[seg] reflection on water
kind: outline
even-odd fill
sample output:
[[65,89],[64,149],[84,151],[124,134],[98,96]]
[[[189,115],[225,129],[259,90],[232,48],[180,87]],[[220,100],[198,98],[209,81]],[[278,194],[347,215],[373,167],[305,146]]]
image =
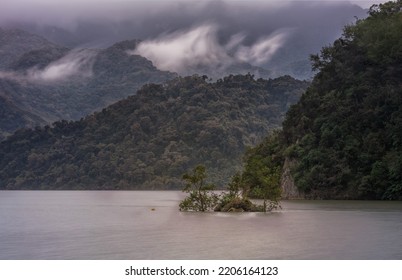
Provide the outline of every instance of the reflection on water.
[[342,201],[283,201],[281,211],[270,213],[187,213],[178,211],[178,203],[185,195],[180,192],[125,191],[105,191],[101,192],[89,191],[76,192],[62,191],[27,192],[23,191],[2,191],[0,195],[0,259],[402,259],[402,206],[402,202]]

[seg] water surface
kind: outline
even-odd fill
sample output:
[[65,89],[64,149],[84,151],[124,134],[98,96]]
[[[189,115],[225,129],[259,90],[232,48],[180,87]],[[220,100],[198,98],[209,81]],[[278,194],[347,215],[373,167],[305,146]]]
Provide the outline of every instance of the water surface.
[[186,195],[180,192],[138,191],[1,191],[0,195],[0,259],[398,259],[402,259],[402,202],[360,201],[282,201],[283,210],[271,213],[186,213],[178,211],[178,203]]

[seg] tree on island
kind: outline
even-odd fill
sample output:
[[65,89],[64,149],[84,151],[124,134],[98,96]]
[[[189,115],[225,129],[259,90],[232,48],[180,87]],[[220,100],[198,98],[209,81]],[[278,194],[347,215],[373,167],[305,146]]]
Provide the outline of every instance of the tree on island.
[[[262,167],[251,174],[245,174],[249,177],[245,177],[240,172],[236,173],[227,187],[228,191],[223,192],[219,195],[213,192],[215,186],[211,184],[206,184],[206,170],[204,166],[198,165],[189,173],[185,173],[182,178],[187,182],[183,191],[190,194],[182,201],[179,206],[180,211],[199,211],[203,212],[211,210],[221,212],[264,212],[271,211],[279,207],[280,190],[277,185],[280,179],[279,170],[268,174],[260,172],[267,169]],[[263,205],[257,205],[251,202],[248,196],[250,191],[250,184],[254,184],[257,182],[258,186],[252,186],[254,193],[257,189],[259,194],[264,200]],[[251,182],[250,175],[259,177],[256,182]]]
[[274,210],[273,209],[281,208],[279,202],[281,195],[280,182],[281,176],[281,172],[280,168],[270,168],[260,163],[255,166],[253,166],[254,170],[248,170],[253,172],[252,177],[247,177],[246,181],[249,180],[249,185],[251,180],[252,181],[251,185],[253,186],[253,197],[259,198],[263,199],[263,212]]
[[242,174],[238,171],[233,177],[227,188],[229,192],[223,192],[221,195],[217,205],[214,210],[220,212],[265,212],[263,206],[252,203],[248,197],[248,193],[249,193],[247,185],[244,184],[244,180]]
[[281,196],[281,174],[283,162],[284,160],[282,156],[277,156],[278,151],[282,149],[281,144],[282,140],[278,131],[274,131],[258,145],[248,150],[244,160],[243,183],[245,187],[246,196],[249,197],[263,199],[264,203],[263,207],[264,211],[270,211],[277,208],[281,208],[279,203]]
[[189,193],[189,196],[184,199],[179,205],[180,211],[199,211],[204,212],[210,210],[214,208],[218,200],[218,195],[212,192],[216,187],[212,184],[206,184],[205,180],[207,176],[205,166],[199,165],[193,169],[192,173],[185,173],[182,178],[186,183],[186,184],[183,190],[184,192]]

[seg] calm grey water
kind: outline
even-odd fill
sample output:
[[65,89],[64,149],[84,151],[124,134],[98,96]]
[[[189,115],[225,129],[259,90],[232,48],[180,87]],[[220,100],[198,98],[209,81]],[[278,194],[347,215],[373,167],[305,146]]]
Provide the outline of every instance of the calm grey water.
[[398,259],[402,259],[402,202],[322,201],[286,201],[282,203],[283,210],[272,213],[185,213],[178,211],[178,203],[185,195],[180,192],[138,191],[1,191],[0,196],[0,259]]

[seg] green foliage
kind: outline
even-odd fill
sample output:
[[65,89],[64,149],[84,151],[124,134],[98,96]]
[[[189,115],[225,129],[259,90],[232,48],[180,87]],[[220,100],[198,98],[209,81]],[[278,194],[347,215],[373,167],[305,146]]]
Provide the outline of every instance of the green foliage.
[[281,176],[281,172],[284,159],[281,155],[283,151],[281,144],[281,135],[279,131],[275,131],[268,136],[262,143],[251,149],[246,153],[244,170],[243,173],[243,181],[246,187],[246,192],[252,197],[260,198],[264,199],[264,206],[267,200],[274,202],[278,202],[280,198],[281,194],[280,182]]
[[[234,209],[240,209],[235,206],[240,206],[243,210],[248,211],[245,209],[243,209],[241,204],[244,200],[242,194],[243,189],[244,191],[244,186],[242,177],[240,172],[236,172],[234,176],[233,175],[231,179],[227,186],[227,191],[225,191],[220,194],[219,201],[214,210],[220,212],[218,211],[226,212],[233,208]],[[250,212],[251,208],[247,210]]]
[[270,211],[273,209],[268,209],[261,205],[257,205],[253,203],[247,198],[242,198],[238,197],[236,198],[232,198],[229,200],[221,199],[218,204],[215,208],[214,210],[218,212],[263,212]]
[[296,102],[308,84],[288,77],[282,77],[270,80],[255,79],[250,75],[243,76],[229,76],[215,83],[208,83],[205,78],[195,76],[175,79],[164,84],[147,84],[134,95],[78,121],[59,121],[50,126],[20,130],[0,144],[0,189],[182,189],[182,181],[177,179],[192,166],[203,165],[209,170],[210,183],[223,186],[241,165],[241,159],[246,147],[258,143],[266,133],[279,126],[288,107]]
[[[283,151],[280,141],[281,135],[279,131],[273,131],[265,140],[255,147],[248,150],[244,160],[244,168],[242,173],[238,172],[233,176],[231,181],[228,185],[229,192],[222,195],[220,203],[217,208],[220,211],[226,211],[229,209],[241,209],[244,211],[271,211],[280,207],[279,201],[281,196],[281,189],[280,185],[281,177],[281,169],[284,160],[281,155]],[[263,199],[263,206],[256,206],[249,201],[249,197],[258,198]]]
[[356,24],[345,27],[343,36],[332,45],[322,49],[321,54],[312,56],[313,68],[319,71],[312,84],[297,104],[291,107],[284,122],[282,135],[284,139],[286,156],[294,159],[297,163],[293,171],[294,178],[298,188],[311,198],[368,199],[402,199],[401,179],[402,129],[402,94],[400,80],[402,76],[402,10],[401,0],[373,6],[370,10],[368,19],[358,20]]
[[179,205],[180,211],[199,211],[203,212],[213,210],[218,200],[218,196],[212,192],[216,187],[212,184],[208,184],[205,182],[207,175],[205,166],[199,165],[193,169],[192,173],[185,173],[182,178],[186,183],[183,191],[189,194]]
[[268,137],[260,144],[247,152],[242,177],[251,196],[259,197],[270,196],[278,198],[280,179],[285,158],[289,159],[293,162],[291,171],[296,185],[306,198],[321,199],[385,199],[402,200],[402,90],[401,86],[402,68],[402,0],[372,6],[369,12],[369,17],[345,28],[343,36],[334,42],[332,46],[324,47],[320,54],[310,56],[314,70],[319,71],[310,86],[297,103],[290,108],[286,115],[282,130]]
[[243,185],[243,180],[242,176],[240,172],[237,172],[232,178],[230,182],[228,184],[228,191],[229,191],[227,195],[229,199],[237,198],[240,197],[244,184]]
[[[229,212],[264,212],[271,211],[280,207],[279,199],[280,193],[279,183],[280,179],[280,173],[278,169],[277,172],[269,171],[264,174],[260,173],[261,169],[267,170],[267,168],[260,166],[259,170],[250,171],[252,168],[248,161],[247,166],[247,172],[242,173],[238,172],[233,176],[227,188],[229,192],[224,192],[220,195],[218,203],[214,211]],[[257,205],[251,202],[249,198],[250,190],[250,181],[257,181],[261,183],[260,185],[251,185],[251,196],[259,198],[263,198],[263,205]]]

